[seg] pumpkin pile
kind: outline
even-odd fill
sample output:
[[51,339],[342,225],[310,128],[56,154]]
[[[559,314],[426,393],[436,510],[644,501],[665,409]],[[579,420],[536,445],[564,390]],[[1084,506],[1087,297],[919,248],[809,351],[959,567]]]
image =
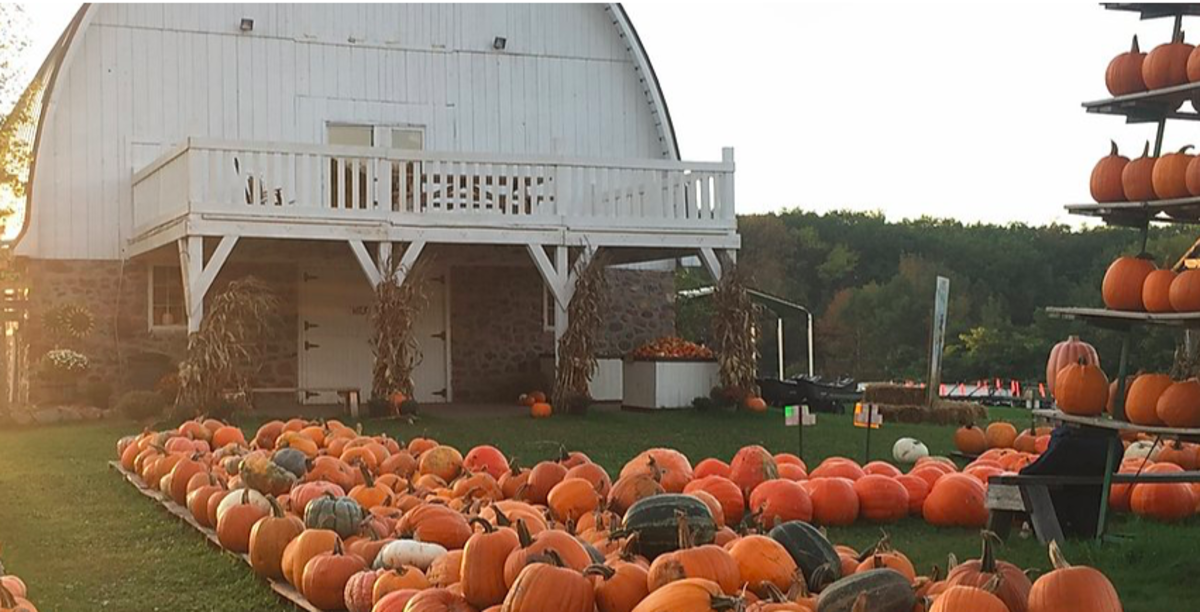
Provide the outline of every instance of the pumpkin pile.
[[1170,269],[1159,269],[1147,254],[1136,256],[1123,256],[1114,261],[1107,270],[1102,282],[1102,298],[1106,307],[1113,310],[1160,313],[1181,313],[1200,312],[1200,270],[1191,269],[1178,273]]
[[4,566],[0,563],[0,611],[9,612],[37,612],[37,608],[27,599],[28,593],[27,586],[22,579],[14,575],[5,574]]
[[[919,581],[906,557],[885,541],[865,552],[832,546],[814,525],[885,524],[916,515],[937,526],[982,527],[987,517],[984,501],[987,476],[1021,468],[1032,456],[1010,448],[991,448],[961,473],[949,459],[924,456],[906,474],[882,460],[862,466],[847,458],[827,458],[810,472],[799,457],[754,446],[743,447],[729,463],[710,457],[694,465],[681,452],[664,448],[647,449],[625,464],[615,479],[581,452],[563,452],[559,458],[522,469],[495,447],[480,445],[466,453],[421,436],[403,444],[384,435],[367,436],[336,421],[317,423],[298,419],[267,422],[249,439],[236,427],[210,419],[183,422],[177,429],[122,438],[116,445],[122,467],[161,492],[164,503],[181,505],[229,551],[245,554],[257,575],[290,583],[318,609],[381,612],[424,610],[558,610],[646,612],[717,607],[728,601],[760,610],[819,609],[848,610],[862,593],[894,598],[910,610],[917,597],[932,593],[931,580]],[[699,608],[680,607],[684,601],[702,602]]]
[[543,391],[533,391],[529,393],[521,394],[518,398],[518,404],[529,407],[531,417],[539,419],[550,417],[553,413],[552,407]]
[[712,350],[705,346],[676,337],[667,336],[654,340],[635,349],[631,354],[632,359],[651,360],[710,360],[715,358]]
[[954,443],[957,450],[965,455],[976,457],[990,449],[1013,449],[1031,455],[1041,454],[1047,448],[1052,428],[1042,427],[1034,429],[1026,429],[1018,433],[1017,428],[1009,422],[997,421],[988,424],[985,429],[972,424],[961,426],[954,432]]
[[[1109,507],[1118,512],[1131,512],[1144,518],[1165,522],[1176,522],[1200,513],[1200,483],[1138,483],[1134,484],[1114,484],[1110,490]],[[1200,468],[1200,445],[1173,441],[1157,444],[1148,436],[1144,435],[1132,440],[1125,440],[1126,451],[1118,469],[1119,473],[1170,473]]]

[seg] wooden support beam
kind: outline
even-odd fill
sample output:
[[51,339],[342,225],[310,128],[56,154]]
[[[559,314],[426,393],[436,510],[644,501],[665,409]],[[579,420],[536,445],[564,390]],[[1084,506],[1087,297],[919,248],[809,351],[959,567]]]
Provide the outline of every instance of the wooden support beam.
[[199,331],[203,318],[205,297],[238,241],[238,236],[234,235],[223,236],[212,256],[206,264],[204,260],[204,248],[203,237],[194,235],[178,240],[178,246],[183,285],[185,306],[187,311],[189,333]]
[[713,248],[704,247],[699,249],[699,255],[704,266],[712,278],[714,282],[719,281],[722,275],[722,268],[721,263]]
[[354,254],[372,287],[377,287],[381,280],[381,274],[375,263],[372,259],[362,240],[349,240],[348,242]]
[[[551,262],[542,245],[531,244],[527,247],[533,261],[560,308],[565,309],[569,301],[566,294],[566,286],[565,265],[561,266],[563,273]],[[566,246],[555,246],[565,255]],[[556,259],[565,259],[565,257],[560,258],[556,252]]]
[[425,240],[414,240],[408,244],[404,251],[398,266],[397,273],[398,278],[396,280],[398,285],[403,285],[407,276],[416,264],[426,244]]

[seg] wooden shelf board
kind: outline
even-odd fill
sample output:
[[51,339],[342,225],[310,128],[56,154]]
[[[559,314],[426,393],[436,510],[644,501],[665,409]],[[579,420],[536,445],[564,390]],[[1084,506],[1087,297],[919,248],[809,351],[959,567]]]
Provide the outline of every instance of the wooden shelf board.
[[1173,17],[1177,15],[1200,15],[1200,6],[1193,3],[1167,3],[1163,2],[1155,3],[1108,2],[1104,2],[1100,4],[1108,10],[1134,12],[1139,13],[1139,18],[1143,20],[1167,17]]
[[[1083,102],[1084,109],[1090,113],[1124,116],[1128,123],[1156,122],[1163,119],[1171,119],[1195,121],[1200,120],[1200,113],[1187,103],[1200,93],[1200,82],[1193,82],[1159,89],[1096,100]],[[1189,108],[1193,110],[1183,110]]]
[[1060,422],[1107,430],[1143,433],[1173,438],[1186,439],[1191,441],[1200,440],[1200,428],[1182,428],[1146,426],[1120,421],[1105,417],[1091,417],[1067,414],[1059,410],[1049,409],[1032,410],[1034,416]]
[[[1133,202],[1068,204],[1064,208],[1071,214],[1101,218],[1110,224],[1140,227],[1148,222],[1184,224],[1200,224],[1200,196],[1177,199]],[[1173,212],[1177,216],[1170,216]]]
[[1045,312],[1052,317],[1067,319],[1078,319],[1093,324],[1106,327],[1125,328],[1137,324],[1143,324],[1200,328],[1200,312],[1194,313],[1154,313],[1110,310],[1102,308],[1064,307],[1046,307]]

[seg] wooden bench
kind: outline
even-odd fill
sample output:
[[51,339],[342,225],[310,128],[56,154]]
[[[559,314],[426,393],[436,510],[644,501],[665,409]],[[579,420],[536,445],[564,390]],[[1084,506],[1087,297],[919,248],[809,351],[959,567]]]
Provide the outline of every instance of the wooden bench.
[[[1015,519],[1027,517],[1039,541],[1044,544],[1054,540],[1064,544],[1064,538],[1050,495],[1050,490],[1066,486],[1093,485],[1104,485],[1106,476],[999,475],[989,478],[985,504],[989,511],[987,528],[1002,538],[1007,536]],[[1111,484],[1174,483],[1187,483],[1200,482],[1200,471],[1186,471],[1171,473],[1120,473],[1109,475]]]

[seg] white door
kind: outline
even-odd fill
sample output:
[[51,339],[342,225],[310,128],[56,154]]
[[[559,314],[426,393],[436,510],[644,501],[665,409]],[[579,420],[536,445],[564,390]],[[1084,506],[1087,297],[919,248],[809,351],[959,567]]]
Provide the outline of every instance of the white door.
[[[374,356],[370,341],[371,335],[370,308],[374,293],[360,269],[350,267],[313,265],[302,270],[299,294],[299,318],[300,384],[304,403],[319,404],[339,403],[338,390],[358,389],[363,402],[371,396]],[[414,373],[415,397],[424,404],[448,401],[447,351],[445,282],[436,280],[429,285],[430,305],[417,320],[416,333],[424,357]]]

